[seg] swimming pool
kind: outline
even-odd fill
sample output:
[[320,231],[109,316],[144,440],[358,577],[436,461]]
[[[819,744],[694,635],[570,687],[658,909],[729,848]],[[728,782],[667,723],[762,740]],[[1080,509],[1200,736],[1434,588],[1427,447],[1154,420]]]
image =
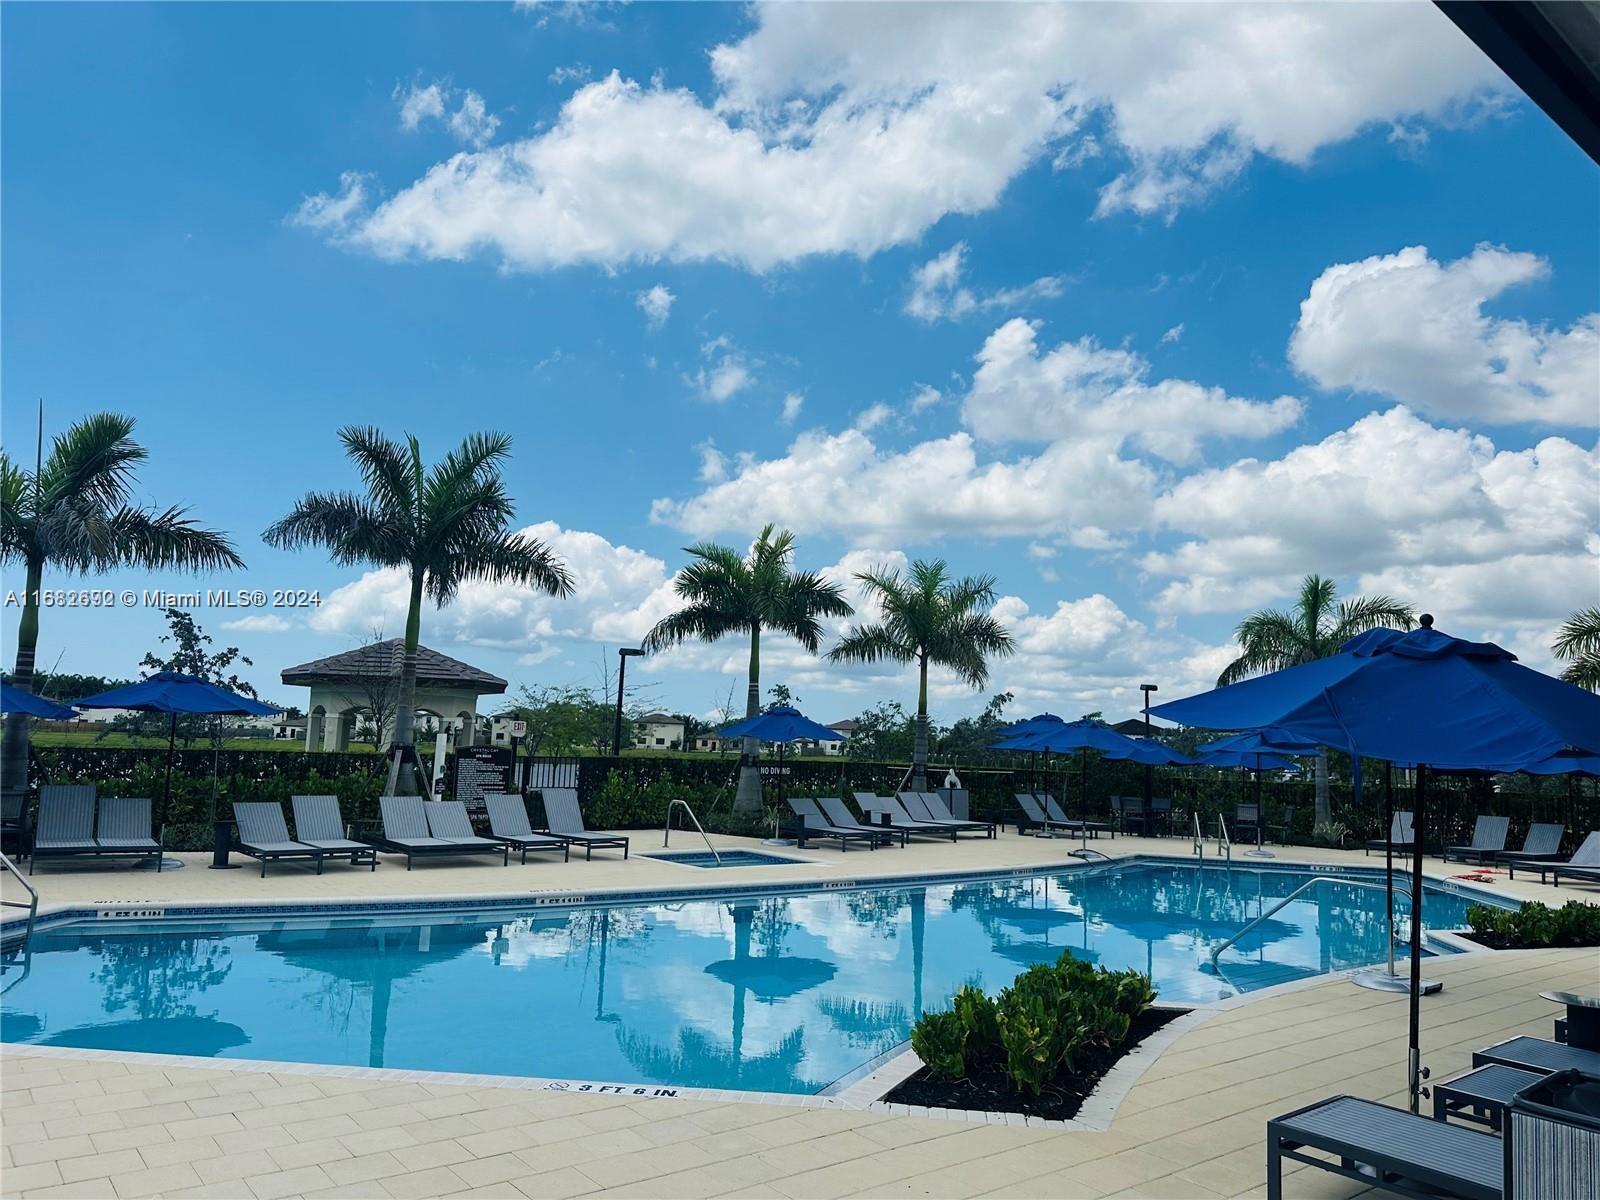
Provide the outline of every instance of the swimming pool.
[[761,866],[809,864],[806,860],[792,858],[756,851],[734,849],[716,852],[706,851],[687,851],[653,852],[643,857],[676,864],[709,869]]
[[[1309,878],[1292,869],[1226,868],[1148,861],[1102,868],[898,885],[464,913],[400,913],[378,917],[126,922],[89,919],[35,934],[28,975],[7,974],[0,1033],[8,1042],[272,1060],[812,1094],[850,1075],[904,1040],[919,1009],[938,1007],[964,982],[996,990],[1033,962],[1052,961],[1065,951],[1108,967],[1135,967],[1152,975],[1165,1001],[1197,1002],[1375,961],[1383,957],[1384,895],[1332,879],[1291,903],[1224,956],[1220,975],[1205,967],[1209,948]],[[1457,893],[1430,889],[1424,903],[1425,928],[1461,928],[1468,901]]]

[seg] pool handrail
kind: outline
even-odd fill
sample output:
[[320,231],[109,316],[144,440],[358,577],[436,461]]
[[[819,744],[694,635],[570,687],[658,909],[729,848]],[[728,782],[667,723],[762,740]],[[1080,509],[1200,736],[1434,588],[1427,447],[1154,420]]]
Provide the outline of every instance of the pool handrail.
[[712,853],[717,866],[721,865],[720,855],[704,830],[687,801],[680,798],[675,798],[669,803],[665,821],[663,843],[665,849],[668,845],[673,813],[676,808],[681,806],[689,816],[695,827],[700,833],[708,849]]
[[20,871],[8,855],[0,853],[0,867],[16,879],[29,896],[28,902],[0,899],[0,906],[21,908],[25,908],[29,911],[25,928],[17,949],[26,948],[31,938],[37,915],[39,895],[37,891]]
[[[1215,972],[1218,968],[1218,960],[1221,953],[1241,939],[1252,929],[1270,918],[1304,892],[1321,883],[1334,882],[1386,892],[1386,885],[1370,881],[1351,879],[1340,876],[1319,874],[1306,881],[1272,906],[1248,922],[1238,931],[1212,949],[1209,956],[1210,964]],[[1409,894],[1397,891],[1394,897],[1409,900]],[[1392,928],[1388,933],[1392,954],[1393,934]]]

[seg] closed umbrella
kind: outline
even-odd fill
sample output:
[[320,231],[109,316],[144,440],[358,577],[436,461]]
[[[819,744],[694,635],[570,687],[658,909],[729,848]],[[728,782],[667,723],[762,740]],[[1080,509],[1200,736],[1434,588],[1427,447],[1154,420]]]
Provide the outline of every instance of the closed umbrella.
[[[268,716],[280,711],[271,706],[238,694],[195,676],[173,671],[162,671],[138,682],[75,701],[82,708],[111,708],[167,714],[170,718],[164,789],[158,825],[165,825],[169,806],[177,720],[182,715],[223,715]],[[219,868],[227,865],[226,835],[220,823],[215,822],[215,767],[211,814],[216,827],[216,845],[212,867]]]
[[[1522,666],[1515,655],[1494,644],[1468,642],[1434,630],[1432,616],[1423,615],[1418,629],[1405,634],[1365,640],[1328,660],[1312,687],[1282,678],[1298,672],[1297,680],[1307,680],[1311,663],[1152,710],[1167,719],[1220,727],[1275,725],[1306,740],[1347,749],[1351,754],[1416,766],[1408,1034],[1408,1080],[1412,1112],[1418,1110],[1421,1078],[1419,1035],[1421,970],[1422,846],[1424,837],[1427,778],[1431,769],[1492,769],[1516,762],[1537,762],[1568,750],[1600,755],[1600,696]],[[1245,695],[1253,719],[1215,720],[1227,710],[1227,693],[1267,684]],[[1263,697],[1275,696],[1279,711],[1271,712]]]

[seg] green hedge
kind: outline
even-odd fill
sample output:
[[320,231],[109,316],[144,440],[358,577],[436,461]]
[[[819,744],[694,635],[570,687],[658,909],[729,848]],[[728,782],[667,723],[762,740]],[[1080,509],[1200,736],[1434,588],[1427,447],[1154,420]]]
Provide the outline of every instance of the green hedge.
[[1538,902],[1525,902],[1515,911],[1494,906],[1472,905],[1467,912],[1467,920],[1472,933],[1487,944],[1506,949],[1600,946],[1600,906],[1573,899],[1557,910]]

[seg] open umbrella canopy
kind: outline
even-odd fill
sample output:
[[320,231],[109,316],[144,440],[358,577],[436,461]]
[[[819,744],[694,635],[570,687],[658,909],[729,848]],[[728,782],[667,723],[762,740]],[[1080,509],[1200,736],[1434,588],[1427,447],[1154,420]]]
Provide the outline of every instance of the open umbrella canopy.
[[1538,776],[1573,775],[1600,777],[1600,755],[1564,751],[1555,755],[1516,767],[1517,772]]
[[1217,741],[1204,744],[1197,748],[1197,753],[1204,754],[1220,751],[1236,751],[1248,753],[1269,753],[1293,755],[1316,753],[1320,748],[1318,744],[1298,738],[1284,730],[1272,727],[1250,730]]
[[1041,751],[1062,752],[1094,749],[1103,752],[1109,756],[1122,758],[1131,757],[1147,744],[1118,733],[1102,722],[1086,717],[1079,720],[1041,728],[1035,733],[1009,739],[997,748]]
[[1050,713],[1041,713],[1034,716],[1011,724],[1000,730],[996,741],[990,744],[990,748],[1006,749],[1011,748],[1005,744],[1015,739],[1029,737],[1066,724],[1062,718]]
[[74,702],[78,708],[114,708],[179,715],[223,715],[268,716],[280,711],[274,707],[230,691],[197,677],[178,672],[162,671],[138,682],[103,692]]
[[757,715],[728,726],[719,731],[719,736],[726,738],[750,737],[765,742],[786,743],[798,740],[835,741],[844,739],[842,735],[807,718],[796,709],[789,706],[777,706]]
[[7,714],[19,713],[51,720],[72,720],[80,715],[72,708],[49,700],[8,684],[0,683],[0,711]]
[[1148,743],[1136,743],[1133,749],[1122,753],[1109,752],[1106,757],[1148,766],[1187,766],[1200,765],[1202,760],[1187,756],[1161,744],[1153,741]]
[[1258,751],[1254,752],[1230,749],[1222,749],[1213,751],[1199,751],[1196,760],[1202,765],[1218,768],[1247,768],[1253,770],[1297,770],[1297,766],[1290,760],[1279,755]]

